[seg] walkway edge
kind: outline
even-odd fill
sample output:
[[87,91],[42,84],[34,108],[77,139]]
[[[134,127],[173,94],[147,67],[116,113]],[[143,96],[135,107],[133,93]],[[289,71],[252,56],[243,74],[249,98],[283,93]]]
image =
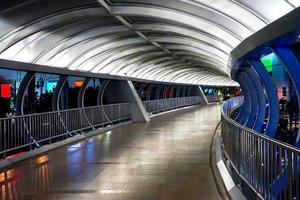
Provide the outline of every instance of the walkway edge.
[[[172,114],[177,112],[189,110],[190,109],[199,108],[206,107],[202,105],[192,105],[194,106],[189,106],[175,109],[166,111],[152,115],[150,115],[150,118],[153,118],[169,114]],[[208,104],[207,106],[209,106]]]
[[[221,124],[218,124],[215,131],[212,143],[212,148],[215,147],[215,152],[211,152],[211,157],[214,156],[216,158],[211,160],[211,166],[215,180],[218,189],[223,199],[242,200],[247,200],[247,199],[243,194],[238,187],[234,182],[228,170],[227,169],[222,157],[221,143],[220,132],[220,128],[217,127]],[[226,194],[224,194],[224,189],[226,192]]]
[[0,171],[7,169],[7,168],[20,162],[37,156],[53,150],[79,141],[93,136],[98,135],[104,132],[130,124],[133,121],[127,121],[129,122],[125,122],[112,126],[103,128],[92,131],[89,132],[83,135],[77,135],[71,138],[61,141],[51,144],[42,146],[41,148],[36,149],[32,151],[26,152],[23,154],[19,156],[11,158],[8,158],[0,162]]

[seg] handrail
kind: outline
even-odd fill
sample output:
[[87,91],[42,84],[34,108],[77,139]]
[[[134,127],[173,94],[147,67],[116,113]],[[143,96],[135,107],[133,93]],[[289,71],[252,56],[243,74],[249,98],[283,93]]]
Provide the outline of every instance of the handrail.
[[[300,149],[287,143],[282,142],[263,134],[257,132],[238,123],[229,117],[230,113],[234,107],[233,104],[229,104],[233,101],[238,101],[240,106],[243,100],[234,98],[227,101],[223,104],[221,109],[222,125],[221,138],[222,136],[223,151],[226,158],[231,164],[232,167],[241,180],[252,190],[256,198],[273,200],[274,199],[300,199]],[[227,105],[231,105],[232,106],[228,109]]]
[[224,104],[223,102],[221,109],[221,114],[224,119],[236,127],[246,131],[254,135],[259,138],[263,139],[267,141],[282,147],[290,150],[296,153],[299,153],[300,155],[300,148],[293,146],[289,144],[275,139],[268,136],[264,134],[262,134],[251,129],[240,124],[231,118],[226,115],[223,110],[224,108]]
[[[132,120],[132,103],[121,103],[119,104],[114,104],[79,108],[34,114],[4,118],[0,119],[0,157],[6,158],[7,153],[21,149],[30,150],[34,147],[38,147],[41,145],[65,139],[77,134],[82,134],[86,131],[92,130],[109,125],[113,125],[119,123]],[[109,118],[106,117],[107,114]]]
[[149,115],[151,115],[171,110],[188,106],[196,105],[200,105],[201,103],[201,97],[197,96],[191,96],[189,97],[179,97],[175,98],[159,99],[153,100],[143,101],[143,104],[145,108]]
[[87,109],[91,109],[101,107],[108,107],[116,105],[126,105],[129,103],[116,103],[114,104],[109,104],[105,105],[93,106],[78,108],[64,109],[56,111],[52,111],[40,113],[36,113],[28,114],[17,116],[11,116],[3,118],[0,118],[0,120],[11,119],[13,119],[25,117],[34,116],[45,115],[55,113],[60,113],[72,111]]

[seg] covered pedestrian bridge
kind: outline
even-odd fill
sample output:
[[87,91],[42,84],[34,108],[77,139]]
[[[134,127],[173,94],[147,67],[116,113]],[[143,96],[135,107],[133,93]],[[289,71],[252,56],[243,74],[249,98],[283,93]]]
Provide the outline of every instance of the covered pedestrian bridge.
[[300,3],[296,0],[150,0],[2,0],[0,4],[0,200],[59,199],[160,199],[164,200],[171,199],[300,199],[300,132],[299,127],[300,83]]

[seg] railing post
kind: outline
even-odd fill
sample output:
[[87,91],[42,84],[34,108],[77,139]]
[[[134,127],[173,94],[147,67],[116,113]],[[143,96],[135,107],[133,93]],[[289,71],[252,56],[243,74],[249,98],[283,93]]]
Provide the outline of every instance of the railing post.
[[[293,199],[293,167],[292,163],[293,159],[292,152],[290,151],[288,151],[288,188],[287,186],[288,194],[288,199]],[[296,189],[299,190],[299,189],[300,188]],[[298,192],[300,191],[295,191]]]
[[119,124],[121,121],[121,104],[119,104],[118,107],[118,112]]
[[3,157],[6,158],[7,144],[7,122],[6,124],[7,120],[3,120],[4,124],[4,137],[3,135],[4,139],[4,148],[3,151],[4,149]]

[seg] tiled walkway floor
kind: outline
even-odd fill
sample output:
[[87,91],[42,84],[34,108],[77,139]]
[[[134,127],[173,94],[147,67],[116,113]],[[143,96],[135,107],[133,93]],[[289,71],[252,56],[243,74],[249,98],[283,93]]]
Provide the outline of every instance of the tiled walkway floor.
[[138,200],[199,200],[203,199],[212,200],[221,199],[216,188],[209,164],[209,153],[213,132],[220,118],[218,105],[205,108],[201,108],[153,118],[151,122],[132,124],[97,136],[72,145],[57,149],[39,157],[22,162],[5,173],[0,173],[0,198],[4,199],[27,200],[63,199],[72,200]]

